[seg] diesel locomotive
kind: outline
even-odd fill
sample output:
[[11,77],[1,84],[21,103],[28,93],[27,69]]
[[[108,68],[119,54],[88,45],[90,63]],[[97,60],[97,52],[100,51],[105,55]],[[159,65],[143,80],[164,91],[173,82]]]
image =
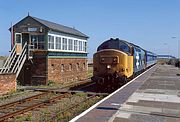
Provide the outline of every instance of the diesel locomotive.
[[121,40],[117,38],[115,39],[112,38],[104,42],[97,48],[97,52],[93,55],[93,76],[91,79],[99,85],[121,85],[125,83],[136,75],[147,69],[149,67],[153,65],[157,62],[157,55],[149,51],[147,51],[136,45],[128,42],[124,40]]

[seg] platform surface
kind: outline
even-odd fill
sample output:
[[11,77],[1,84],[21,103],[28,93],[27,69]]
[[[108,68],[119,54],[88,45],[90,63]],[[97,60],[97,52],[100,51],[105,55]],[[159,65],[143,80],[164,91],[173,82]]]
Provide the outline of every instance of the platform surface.
[[150,69],[132,81],[131,81],[125,86],[119,89],[103,100],[72,120],[70,121],[83,122],[139,122],[180,122],[180,69],[174,67],[169,65],[156,65]]

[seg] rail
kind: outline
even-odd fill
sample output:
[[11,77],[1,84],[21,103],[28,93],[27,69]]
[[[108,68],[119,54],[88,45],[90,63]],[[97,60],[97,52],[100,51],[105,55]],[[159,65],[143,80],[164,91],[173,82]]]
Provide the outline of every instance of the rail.
[[66,93],[53,97],[49,98],[46,100],[38,100],[40,101],[34,104],[28,104],[30,105],[23,108],[21,106],[21,109],[17,109],[16,111],[16,109],[18,106],[19,105],[23,104],[27,102],[28,103],[30,103],[31,100],[33,103],[33,99],[37,101],[37,98],[39,98],[43,96],[47,96],[48,93],[52,93],[50,92],[46,92],[44,93],[43,93],[30,97],[17,101],[3,105],[0,106],[1,111],[6,110],[9,108],[10,109],[11,109],[13,110],[9,112],[2,115],[0,115],[0,121],[4,121],[12,117],[16,116],[20,114],[22,114],[26,112],[31,111],[31,110],[39,108],[43,106],[44,108],[44,106],[48,106],[49,104],[53,104],[54,102],[63,98],[65,98],[71,95],[70,93]]
[[85,103],[95,98],[96,97],[98,96],[96,95],[92,95],[88,97],[82,101],[78,102],[77,103],[72,105],[65,109],[57,113],[48,120],[49,121],[56,121],[57,117],[61,114],[63,115],[65,113],[69,111],[71,111],[75,108],[79,107],[80,106],[84,103]]
[[[76,107],[78,107],[78,105],[82,105],[79,103],[83,102],[82,103],[87,101],[93,97],[98,96],[106,96],[109,94],[107,93],[99,93],[89,92],[77,91],[69,90],[63,91],[55,89],[46,89],[42,90],[38,90],[42,92],[44,92],[30,97],[19,100],[9,103],[2,105],[0,105],[0,109],[2,114],[0,114],[0,121],[5,121],[9,118],[11,118],[27,112],[32,110],[46,107],[50,105],[55,104],[60,100],[64,98],[69,98],[73,96],[75,93],[75,95],[78,93],[83,93],[87,94],[87,98],[86,98],[82,101],[81,102],[76,104],[77,103],[68,106],[68,107],[61,111],[63,113],[67,111]],[[84,81],[70,87],[72,87],[81,85],[84,83],[86,86],[87,84],[92,82]],[[8,111],[6,114],[5,112],[8,110]]]
[[33,99],[35,99],[44,95],[47,95],[47,93],[43,93],[39,94],[26,98],[19,100],[9,103],[1,105],[0,104],[0,109],[4,109],[9,107],[14,106],[18,104],[20,104],[24,102],[29,101]]

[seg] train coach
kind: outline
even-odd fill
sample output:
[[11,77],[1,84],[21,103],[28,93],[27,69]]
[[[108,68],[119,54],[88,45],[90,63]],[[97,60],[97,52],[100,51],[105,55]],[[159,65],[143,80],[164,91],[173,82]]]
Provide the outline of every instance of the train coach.
[[99,85],[103,85],[107,86],[112,85],[121,85],[125,83],[136,75],[140,73],[149,67],[155,64],[157,60],[157,56],[153,53],[145,50],[138,46],[128,42],[124,40],[121,40],[117,38],[115,39],[112,38],[104,42],[98,47],[97,51],[93,56],[93,76],[91,79]]

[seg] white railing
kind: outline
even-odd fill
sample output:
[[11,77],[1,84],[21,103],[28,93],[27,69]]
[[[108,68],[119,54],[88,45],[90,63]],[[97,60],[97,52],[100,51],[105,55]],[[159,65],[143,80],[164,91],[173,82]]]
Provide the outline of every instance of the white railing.
[[16,45],[14,45],[13,50],[12,48],[11,52],[6,60],[5,64],[4,64],[2,69],[0,73],[0,74],[4,73],[8,73],[6,72],[12,67],[10,67],[15,59],[16,57],[16,52],[15,48],[16,50]]
[[25,43],[21,52],[19,55],[16,55],[16,49],[15,51],[16,47],[16,46],[15,44],[11,52],[4,65],[3,66],[3,67],[0,72],[0,74],[7,73],[15,73],[17,78],[27,58],[27,49],[28,51],[27,47],[27,43]]
[[16,76],[17,78],[23,66],[25,61],[26,61],[27,55],[26,57],[27,53],[27,43],[25,43],[22,50],[15,63],[11,71],[11,73],[16,73]]
[[28,48],[28,59],[32,59],[33,57],[34,45],[30,45],[29,43]]

